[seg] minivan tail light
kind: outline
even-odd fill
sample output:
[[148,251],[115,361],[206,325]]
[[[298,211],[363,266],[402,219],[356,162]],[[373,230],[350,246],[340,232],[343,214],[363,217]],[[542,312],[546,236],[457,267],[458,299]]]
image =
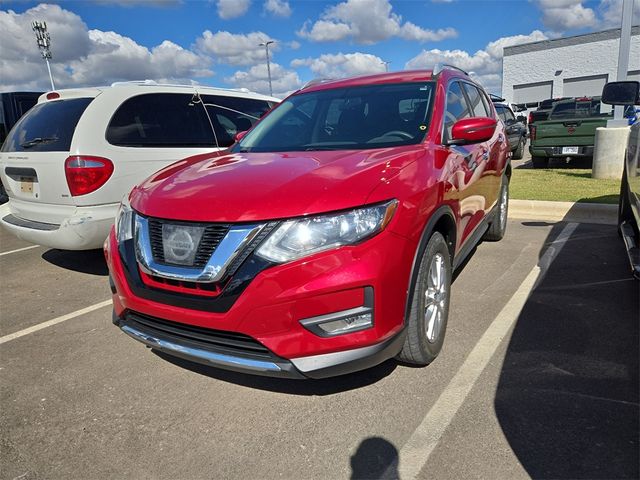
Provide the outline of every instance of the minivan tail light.
[[56,92],[49,92],[48,94],[47,92],[46,99],[48,100],[52,100],[60,98],[60,94]]
[[69,156],[65,162],[65,173],[70,192],[72,196],[78,196],[87,194],[93,192],[105,184],[112,174],[114,169],[113,163],[108,159],[100,157],[88,156]]

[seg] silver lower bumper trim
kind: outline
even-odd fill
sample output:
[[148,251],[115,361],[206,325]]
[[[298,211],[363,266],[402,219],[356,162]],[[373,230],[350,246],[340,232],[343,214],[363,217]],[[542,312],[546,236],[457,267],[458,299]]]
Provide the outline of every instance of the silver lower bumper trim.
[[278,365],[272,362],[244,358],[212,352],[205,350],[178,344],[164,339],[157,338],[142,332],[128,325],[123,325],[121,328],[126,334],[150,347],[185,358],[190,358],[201,363],[208,363],[214,366],[224,366],[234,368],[238,368],[258,372],[281,372],[282,370]]

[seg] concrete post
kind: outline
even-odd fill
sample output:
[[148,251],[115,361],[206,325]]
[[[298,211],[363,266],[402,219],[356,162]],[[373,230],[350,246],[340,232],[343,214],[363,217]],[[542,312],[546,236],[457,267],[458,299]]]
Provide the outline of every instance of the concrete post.
[[600,127],[596,129],[592,174],[592,178],[621,180],[624,164],[624,158],[630,127]]

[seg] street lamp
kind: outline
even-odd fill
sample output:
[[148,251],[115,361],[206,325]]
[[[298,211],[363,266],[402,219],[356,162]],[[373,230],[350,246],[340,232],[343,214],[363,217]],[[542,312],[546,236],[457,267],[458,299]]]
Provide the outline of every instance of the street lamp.
[[269,44],[270,45],[276,42],[271,40],[259,44],[259,46],[263,46],[265,47],[266,57],[267,67],[268,79],[270,95],[273,96],[272,84],[270,68],[269,48]]
[[49,32],[48,34],[46,22],[42,22],[34,21],[32,24],[32,29],[35,33],[38,46],[41,52],[42,57],[45,59],[47,66],[52,90],[55,90],[55,88],[51,70],[49,61],[52,57],[50,46],[51,45]]
[[384,65],[385,71],[386,72],[390,71],[389,70],[389,66],[391,62],[386,61],[382,61],[381,64],[382,65]]

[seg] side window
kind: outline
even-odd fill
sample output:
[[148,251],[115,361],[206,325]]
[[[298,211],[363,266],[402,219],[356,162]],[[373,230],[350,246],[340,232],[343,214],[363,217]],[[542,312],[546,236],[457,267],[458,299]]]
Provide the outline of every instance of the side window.
[[272,107],[267,101],[237,97],[208,95],[202,95],[201,98],[211,119],[216,136],[220,147],[227,147],[233,144],[235,135],[239,132],[248,130]]
[[457,81],[450,84],[447,94],[446,105],[446,109],[444,117],[443,134],[443,141],[448,141],[451,137],[451,133],[454,123],[461,119],[471,117],[472,115],[465,98],[459,83]]
[[504,109],[506,120],[507,122],[511,122],[511,123],[515,121],[515,117],[511,110],[506,108]]
[[486,108],[482,100],[482,96],[479,90],[474,86],[468,83],[463,83],[463,87],[468,97],[474,116],[479,117],[486,117],[490,116],[489,112]]
[[156,94],[145,94],[133,97],[125,101],[114,114],[107,128],[106,138],[109,143],[119,146],[138,147],[164,147],[168,148],[187,147],[212,147],[216,145],[214,136],[205,112],[202,107],[192,103],[193,96],[188,94],[158,93]]
[[507,121],[506,113],[505,115],[506,110],[504,107],[500,106],[496,106],[496,110],[500,119],[504,123],[506,124],[506,119]]

